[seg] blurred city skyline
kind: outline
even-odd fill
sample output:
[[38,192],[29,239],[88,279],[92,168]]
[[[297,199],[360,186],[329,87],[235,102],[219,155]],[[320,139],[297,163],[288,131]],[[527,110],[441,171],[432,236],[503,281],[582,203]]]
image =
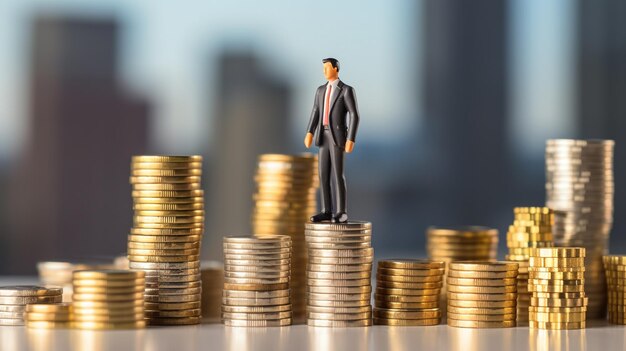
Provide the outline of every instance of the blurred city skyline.
[[[204,186],[207,194],[207,231],[203,246],[204,258],[220,259],[220,236],[248,231],[255,161],[259,153],[293,153],[305,151],[302,141],[316,87],[323,83],[321,59],[332,55],[341,61],[340,79],[355,87],[362,119],[355,150],[346,160],[350,216],[374,222],[376,255],[424,256],[424,231],[428,225],[475,224],[499,228],[501,253],[505,245],[503,233],[512,219],[512,207],[544,204],[544,149],[546,138],[616,138],[616,180],[625,169],[626,126],[620,96],[625,93],[626,36],[619,23],[626,10],[617,0],[580,1],[501,0],[441,0],[288,4],[269,0],[260,12],[252,1],[177,4],[148,2],[49,0],[7,1],[0,5],[0,96],[7,106],[0,113],[0,194],[0,273],[33,272],[35,260],[121,254],[132,216],[127,175],[131,153],[200,154],[205,156]],[[621,230],[622,200],[626,198],[617,185],[615,227]],[[52,23],[59,36],[46,37],[40,23]],[[122,133],[113,132],[127,117],[137,120]],[[43,245],[28,256],[24,254],[38,237]],[[615,249],[626,247],[623,237],[612,236]],[[34,223],[29,202],[37,201],[38,220]],[[89,177],[73,173],[82,166],[90,167]],[[103,159],[83,161],[91,152]],[[91,114],[86,106],[102,106]]]

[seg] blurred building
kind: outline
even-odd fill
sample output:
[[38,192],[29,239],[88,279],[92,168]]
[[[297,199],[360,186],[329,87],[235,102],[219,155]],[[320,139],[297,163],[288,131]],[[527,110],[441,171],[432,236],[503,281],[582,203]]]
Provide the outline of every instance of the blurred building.
[[221,238],[226,235],[250,234],[250,222],[254,184],[253,177],[255,172],[258,154],[267,153],[284,153],[290,151],[289,122],[289,114],[292,94],[290,86],[265,71],[260,60],[255,54],[248,52],[224,52],[218,57],[217,94],[212,130],[210,162],[206,163],[210,169],[207,196],[207,235],[204,253],[213,258],[221,258]]
[[454,0],[425,1],[424,8],[424,38],[423,42],[424,62],[423,72],[424,84],[425,143],[431,152],[427,169],[438,179],[429,190],[432,198],[431,220],[434,225],[475,224],[505,228],[509,220],[515,192],[511,174],[510,152],[508,139],[507,54],[508,13],[506,1],[494,0],[460,1]]
[[1,268],[13,274],[34,273],[36,261],[47,259],[87,258],[124,253],[132,216],[130,190],[128,182],[131,155],[145,153],[149,108],[145,101],[131,97],[121,88],[117,78],[118,72],[119,25],[115,20],[46,16],[36,18],[32,31],[30,85],[30,112],[29,127],[25,152],[11,182],[9,200],[12,266]]
[[578,0],[577,57],[577,121],[580,138],[606,138],[615,140],[615,182],[616,182],[614,226],[611,236],[611,252],[622,252],[626,247],[621,232],[626,229],[626,223],[622,220],[626,215],[626,189],[619,183],[626,173],[626,27],[623,22],[626,17],[626,3],[618,0],[597,0],[593,2]]

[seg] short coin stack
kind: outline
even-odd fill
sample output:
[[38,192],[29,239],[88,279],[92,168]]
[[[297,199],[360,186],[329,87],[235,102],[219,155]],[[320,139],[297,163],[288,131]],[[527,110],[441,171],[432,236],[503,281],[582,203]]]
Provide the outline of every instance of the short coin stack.
[[308,251],[307,282],[307,322],[308,326],[333,327],[357,327],[370,326],[372,322],[371,295],[371,276],[373,257],[373,250],[371,243],[372,228],[370,222],[350,221],[342,224],[320,223],[306,223],[305,228],[305,235]]
[[304,239],[304,224],[316,211],[316,191],[319,181],[317,170],[317,158],[311,154],[293,155],[265,154],[259,156],[257,172],[254,178],[257,186],[254,196],[254,207],[252,217],[252,230],[257,235],[289,235],[292,239],[292,279],[290,283],[294,320],[300,321],[304,319],[306,303],[305,289],[306,285],[306,245]]
[[80,270],[105,269],[114,269],[113,265],[109,263],[84,263],[58,261],[44,261],[37,264],[40,282],[45,286],[58,286],[63,288],[63,301],[67,302],[71,302],[72,294],[72,275],[73,271]]
[[585,296],[584,286],[585,282],[584,276],[585,268],[584,262],[586,249],[577,247],[535,248],[531,250],[529,273],[528,289],[532,293],[529,311],[529,328],[544,329],[578,329],[585,328],[588,297]]
[[73,286],[74,290],[72,303],[73,313],[72,327],[80,329],[100,330],[109,329],[131,329],[142,328],[146,326],[144,310],[144,297],[145,273],[140,271],[118,270],[86,270],[84,271],[74,271],[73,276]]
[[[463,226],[459,227],[431,227],[427,229],[427,251],[429,259],[449,263],[453,261],[463,261],[467,260],[478,261],[493,261],[497,259],[498,236],[498,230],[491,228],[479,226]],[[444,312],[447,307],[446,300],[446,296],[445,279],[440,301],[440,306]]]
[[491,262],[460,261],[450,263],[447,280],[448,290],[447,322],[449,326],[469,328],[504,328],[516,326],[516,313],[518,264],[514,262]]
[[554,237],[556,246],[569,247],[586,247],[585,292],[589,298],[588,315],[590,319],[604,317],[606,313],[606,283],[602,258],[606,253],[613,221],[614,176],[613,172],[614,140],[573,140],[547,140],[546,149],[546,206],[555,211]]
[[517,291],[518,296],[517,305],[517,325],[528,324],[528,309],[530,302],[530,293],[528,290],[528,270],[530,253],[530,249],[538,247],[553,247],[554,245],[552,234],[553,218],[553,212],[549,208],[543,207],[516,207],[514,210],[514,221],[507,233],[507,244],[509,251],[506,260],[518,262],[519,266],[519,271],[517,279],[518,284]]
[[376,280],[377,284],[375,296],[374,324],[396,326],[426,326],[441,324],[441,311],[439,307],[439,301],[445,270],[445,263],[440,261],[396,259],[378,261]]
[[221,317],[221,304],[224,273],[223,265],[221,262],[213,261],[201,261],[202,294],[201,307],[203,320],[211,322],[219,322]]
[[150,325],[190,325],[200,323],[201,279],[199,254],[204,228],[204,195],[201,189],[202,156],[134,156],[132,160],[130,182],[133,188],[134,225],[129,236],[128,247],[129,268],[145,271],[146,288],[145,295],[147,320]]
[[224,286],[222,302],[222,319],[225,326],[242,327],[275,327],[292,325],[292,307],[289,294],[289,288],[292,244],[289,236],[281,235],[265,236],[229,236],[223,238],[224,258]]
[[0,287],[0,326],[11,326],[24,325],[24,316],[27,304],[44,303],[58,303],[62,302],[62,288],[45,287],[44,286],[6,286]]
[[71,325],[71,303],[41,304],[37,303],[27,305],[24,317],[26,326],[30,328],[41,329],[46,329],[69,328]]
[[603,257],[608,290],[608,321],[613,324],[626,324],[626,256],[607,255]]

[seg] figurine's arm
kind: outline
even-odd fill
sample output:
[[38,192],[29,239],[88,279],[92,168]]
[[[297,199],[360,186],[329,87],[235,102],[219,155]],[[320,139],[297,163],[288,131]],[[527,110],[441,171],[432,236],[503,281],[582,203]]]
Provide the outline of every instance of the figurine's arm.
[[314,134],[319,122],[319,116],[318,99],[319,89],[317,89],[316,92],[312,111],[307,129],[307,133],[304,140],[304,143],[307,149],[311,146],[313,138],[313,134]]
[[354,145],[360,119],[357,102],[355,93],[353,88],[351,88],[346,91],[345,101],[349,114],[350,118],[350,122],[348,127],[347,142],[346,140],[345,151],[348,153],[352,152]]

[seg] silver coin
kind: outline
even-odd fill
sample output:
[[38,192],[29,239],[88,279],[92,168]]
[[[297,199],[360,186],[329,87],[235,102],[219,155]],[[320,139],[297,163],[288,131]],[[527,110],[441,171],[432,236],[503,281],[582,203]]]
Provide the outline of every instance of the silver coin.
[[345,264],[341,265],[321,264],[308,264],[308,271],[325,272],[350,272],[367,271],[371,271],[372,267],[371,262],[366,264],[357,264],[351,265]]
[[355,257],[313,257],[309,256],[309,263],[314,264],[358,264],[373,263],[373,256]]
[[291,270],[285,270],[278,272],[271,273],[251,272],[240,272],[224,271],[224,277],[231,278],[245,278],[264,279],[268,279],[287,278],[291,276]]
[[371,229],[373,225],[369,222],[359,221],[349,221],[345,223],[336,224],[328,223],[306,223],[305,226],[306,229],[315,230],[342,231],[370,229]]
[[292,303],[289,297],[267,298],[244,298],[222,297],[222,304],[228,306],[267,306],[284,305]]
[[224,289],[222,292],[223,297],[242,298],[247,298],[254,299],[261,298],[266,299],[264,298],[269,298],[290,297],[290,290],[288,289],[277,290],[263,291],[256,291],[234,290],[230,290]]
[[159,270],[163,269],[167,270],[188,269],[200,268],[200,261],[182,262],[163,262],[159,263],[153,262],[136,262],[130,261],[129,265],[131,269],[144,270],[142,269],[153,270]]
[[228,266],[232,265],[235,266],[249,265],[250,266],[267,266],[288,265],[291,263],[291,259],[269,260],[237,260],[225,259],[224,264]]
[[371,248],[371,242],[367,242],[345,243],[330,243],[308,242],[306,246],[310,249],[330,249],[334,250],[347,249],[360,249]]
[[309,278],[307,281],[307,285],[312,286],[340,287],[353,287],[369,285],[371,284],[371,279],[367,278],[363,279],[340,279],[336,280],[328,279],[316,279]]
[[289,277],[279,278],[257,279],[259,278],[240,278],[224,277],[224,283],[235,284],[276,284],[289,283],[290,280]]
[[52,296],[59,295],[63,293],[63,289],[59,287],[46,287],[30,285],[16,285],[12,286],[0,286],[0,297],[25,297],[48,296]]
[[222,306],[222,312],[237,313],[266,313],[283,312],[292,311],[292,304],[283,304],[285,305],[265,306],[228,306],[226,305]]
[[145,289],[145,294],[150,295],[157,295],[161,296],[166,295],[177,295],[200,294],[202,291],[202,289],[198,287],[199,288],[189,288],[175,289],[171,289],[153,288]]
[[283,260],[287,260],[292,258],[292,253],[286,253],[284,254],[260,255],[253,255],[231,254],[224,254],[225,261],[233,261],[237,260],[246,261],[270,261]]
[[62,302],[62,295],[58,295],[54,296],[15,296],[17,297],[1,296],[0,299],[0,304],[13,305],[22,305],[38,303],[57,303]]
[[371,285],[357,286],[312,286],[308,285],[307,288],[307,292],[311,293],[332,294],[358,294],[371,293],[372,289]]
[[233,265],[225,265],[224,272],[250,272],[267,273],[271,273],[282,272],[291,270],[291,265],[285,264],[286,265],[266,266],[259,266],[239,265],[241,266]]
[[20,326],[24,325],[24,320],[20,318],[18,319],[10,319],[6,318],[8,319],[0,319],[0,326]]

